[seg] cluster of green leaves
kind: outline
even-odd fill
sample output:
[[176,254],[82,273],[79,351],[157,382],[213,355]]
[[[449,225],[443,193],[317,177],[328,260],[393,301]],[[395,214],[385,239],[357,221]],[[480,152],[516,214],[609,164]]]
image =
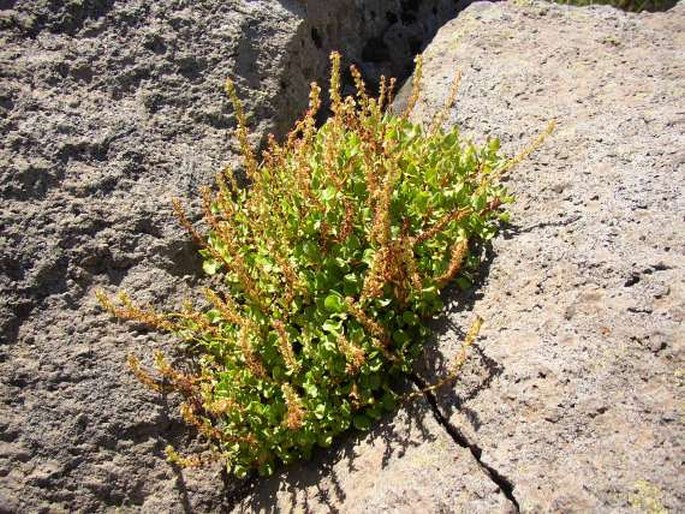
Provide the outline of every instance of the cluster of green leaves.
[[[177,215],[201,247],[205,272],[213,277],[213,288],[205,290],[206,307],[163,314],[134,306],[124,295],[122,307],[102,297],[103,303],[116,315],[180,334],[189,345],[197,365],[193,374],[174,368],[160,355],[157,359],[158,380],[131,359],[132,368],[143,382],[158,390],[173,390],[184,395],[183,416],[206,436],[237,477],[243,476],[252,468],[269,475],[278,462],[288,463],[309,456],[315,446],[329,446],[335,437],[352,427],[364,430],[397,405],[396,380],[408,372],[429,336],[426,320],[441,310],[440,290],[455,281],[467,288],[469,273],[478,264],[479,256],[469,254],[469,244],[492,238],[505,213],[498,207],[511,200],[496,179],[507,164],[499,157],[497,140],[479,147],[460,138],[458,129],[424,128],[407,119],[419,92],[416,87],[405,113],[393,114],[385,108],[391,99],[393,82],[383,80],[379,97],[369,97],[358,71],[352,70],[358,89],[357,97],[340,97],[340,56],[332,54],[331,117],[319,128],[314,121],[320,105],[320,89],[313,83],[309,109],[282,145],[272,140],[259,163],[249,147],[244,112],[231,83],[226,86],[238,119],[237,137],[241,146],[250,187],[239,188],[231,171],[220,173],[214,192],[204,191],[204,232],[193,226],[177,203]],[[187,465],[194,462],[170,452],[171,457]]]

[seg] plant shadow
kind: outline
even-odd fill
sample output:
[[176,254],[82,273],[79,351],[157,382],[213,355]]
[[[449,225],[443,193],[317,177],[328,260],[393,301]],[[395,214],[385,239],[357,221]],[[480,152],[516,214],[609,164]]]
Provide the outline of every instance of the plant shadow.
[[[369,475],[379,474],[394,462],[402,459],[409,449],[431,444],[436,438],[434,413],[425,398],[420,398],[383,419],[367,433],[351,431],[335,442],[331,448],[318,450],[310,461],[296,463],[285,468],[280,473],[268,478],[252,477],[244,482],[237,495],[233,494],[230,503],[240,511],[259,512],[339,512],[352,483],[361,479],[368,480]],[[425,345],[424,353],[415,366],[415,372],[422,382],[433,383],[449,373],[452,358],[443,351],[440,343],[446,336],[462,342],[468,330],[465,318],[470,317],[476,303],[483,296],[482,287],[486,282],[495,254],[491,244],[473,247],[472,252],[479,252],[482,258],[481,264],[474,272],[474,286],[464,291],[449,287],[442,296],[447,308],[445,315],[430,322],[434,335]],[[502,373],[502,366],[486,354],[476,342],[463,370],[466,380],[462,383],[461,376],[456,385],[443,387],[435,393],[440,407],[448,418],[455,411],[461,411],[476,430],[480,425],[478,413],[468,408],[468,403]],[[513,238],[520,229],[514,226],[503,227],[501,236]],[[405,392],[417,389],[408,382],[403,386]],[[464,323],[459,323],[454,319],[457,312]]]
[[[475,318],[474,310],[478,301],[483,298],[485,286],[496,255],[491,243],[475,246],[470,250],[481,255],[481,263],[473,273],[473,284],[469,289],[463,290],[453,286],[443,291],[442,296],[445,306],[444,314],[430,323],[433,336],[426,344],[422,355],[414,368],[421,381],[429,384],[437,382],[452,372],[455,357],[459,354],[471,324]],[[475,398],[503,373],[503,366],[489,355],[477,340],[470,348],[467,359],[460,371],[456,381],[449,383],[433,392],[442,415],[448,420],[456,412],[461,412],[476,431],[480,428],[481,422],[477,412],[469,407],[468,403]],[[507,225],[501,228],[499,237],[505,239],[515,237],[522,229],[515,225]]]
[[[421,399],[404,406],[391,415],[385,417],[367,432],[351,431],[337,440],[330,448],[316,451],[311,460],[293,464],[284,468],[274,476],[266,478],[254,477],[245,481],[248,485],[232,502],[239,511],[252,512],[320,512],[324,509],[330,512],[338,512],[354,482],[375,478],[394,461],[401,460],[409,449],[428,444],[436,439],[436,432],[426,422],[426,416],[431,416],[430,407],[425,400]],[[409,391],[411,386],[407,383],[404,390]]]

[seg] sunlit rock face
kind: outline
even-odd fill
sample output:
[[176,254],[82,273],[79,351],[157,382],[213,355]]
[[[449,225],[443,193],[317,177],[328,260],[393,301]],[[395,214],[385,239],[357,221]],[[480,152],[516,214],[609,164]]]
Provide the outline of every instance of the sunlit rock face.
[[150,348],[170,348],[170,341],[112,322],[95,305],[93,290],[125,288],[142,301],[173,308],[188,296],[201,275],[196,252],[171,215],[171,197],[183,198],[193,212],[200,186],[211,183],[215,173],[228,165],[239,165],[230,136],[234,120],[222,87],[227,76],[233,78],[246,105],[256,148],[270,130],[282,135],[305,107],[309,82],[326,78],[329,50],[338,49],[361,66],[371,84],[380,73],[408,74],[412,57],[458,7],[449,2],[244,1],[28,1],[0,2],[0,339],[0,511],[101,511],[116,506],[171,511],[175,509],[216,510],[229,503],[234,484],[210,469],[185,478],[164,462],[162,451],[167,442],[183,447],[186,436],[173,405],[143,390],[130,376],[125,363],[128,352],[149,353]]

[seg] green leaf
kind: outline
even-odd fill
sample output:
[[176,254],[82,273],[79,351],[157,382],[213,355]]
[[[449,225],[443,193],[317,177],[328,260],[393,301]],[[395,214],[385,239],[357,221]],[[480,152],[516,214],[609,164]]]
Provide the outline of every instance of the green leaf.
[[326,405],[324,404],[319,404],[315,407],[314,412],[314,414],[316,418],[320,420],[324,418],[326,413]]
[[366,410],[366,414],[371,418],[375,420],[379,420],[382,416],[382,406],[380,405],[374,405],[374,406]]
[[260,476],[270,476],[272,475],[274,471],[273,464],[269,462],[266,463],[260,466],[258,472]]
[[417,314],[411,311],[407,311],[403,313],[402,318],[404,322],[405,323],[410,326],[420,325],[420,319]]
[[248,467],[247,469],[244,465],[238,464],[236,464],[233,469],[233,471],[236,477],[240,479],[245,478],[248,472]]
[[399,345],[403,345],[409,341],[410,339],[409,335],[403,330],[400,329],[393,332],[392,337],[393,341]]
[[359,430],[365,431],[369,429],[371,425],[371,419],[367,416],[362,414],[358,414],[353,417],[353,426]]
[[214,309],[210,309],[206,314],[207,317],[210,323],[215,323],[221,320],[221,314],[218,310]]
[[334,199],[337,193],[337,189],[333,186],[330,186],[325,189],[321,191],[321,198],[324,203],[327,203]]
[[455,279],[455,282],[460,289],[463,290],[467,290],[471,289],[472,285],[472,282],[467,278],[463,276],[460,276]]
[[367,248],[363,253],[362,261],[368,266],[372,266],[375,254],[375,250],[372,248]]
[[324,305],[326,309],[330,312],[338,313],[345,311],[345,306],[341,295],[336,293],[332,293],[327,296],[324,301]]
[[314,398],[318,396],[319,389],[318,389],[317,385],[312,382],[307,382],[303,384],[303,388],[308,396]]
[[203,270],[207,275],[212,275],[216,274],[221,267],[221,263],[213,259],[205,259],[202,264]]
[[320,347],[330,353],[334,352],[337,350],[337,346],[334,342],[327,339],[326,339],[322,341],[321,340]]
[[285,370],[283,367],[279,366],[274,366],[271,371],[272,371],[272,375],[273,379],[277,381],[281,381],[285,379],[286,375],[285,374]]
[[327,319],[322,325],[322,329],[327,332],[337,334],[341,332],[342,326],[342,321],[338,320]]
[[381,399],[381,406],[388,411],[392,411],[395,409],[396,405],[396,400],[394,395],[389,392],[386,392]]

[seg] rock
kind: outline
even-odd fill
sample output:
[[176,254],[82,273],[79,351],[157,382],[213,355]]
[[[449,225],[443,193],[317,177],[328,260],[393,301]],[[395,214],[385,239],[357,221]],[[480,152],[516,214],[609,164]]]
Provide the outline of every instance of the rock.
[[423,46],[443,21],[455,13],[458,5],[452,0],[355,2],[322,0],[188,1],[96,0],[0,2],[0,383],[0,510],[16,512],[98,512],[116,509],[212,512],[231,506],[238,486],[217,469],[182,473],[164,462],[163,450],[168,442],[184,448],[192,438],[179,421],[173,401],[145,391],[129,374],[125,362],[127,353],[149,354],[155,348],[174,349],[173,341],[110,320],[94,302],[95,288],[126,289],[138,300],[171,309],[191,294],[201,272],[197,252],[171,215],[170,199],[179,196],[197,214],[197,193],[223,166],[239,165],[230,135],[235,120],[222,89],[226,77],[233,77],[245,102],[256,147],[268,131],[284,132],[306,105],[309,82],[327,77],[328,52],[335,47],[370,73],[403,73],[410,65],[409,52]]
[[[170,215],[169,200],[176,195],[194,207],[198,191],[222,166],[238,165],[229,136],[234,120],[221,89],[226,76],[235,78],[252,122],[255,146],[270,129],[282,134],[305,105],[308,81],[325,77],[329,49],[339,48],[365,71],[370,85],[379,74],[405,74],[411,57],[461,5],[450,0],[348,2],[325,0],[159,2],[96,0],[54,2],[22,0],[0,6],[0,480],[1,512],[99,512],[117,510],[193,512],[283,508],[353,511],[500,512],[548,510],[620,510],[657,501],[675,511],[683,509],[683,486],[678,482],[682,436],[682,390],[683,239],[678,210],[684,160],[682,149],[683,5],[665,14],[626,15],[611,9],[476,4],[445,29],[427,55],[425,101],[416,116],[433,113],[448,88],[456,64],[465,72],[458,105],[446,122],[463,125],[466,134],[496,134],[512,152],[554,116],[561,122],[556,135],[509,179],[519,201],[513,208],[516,224],[495,242],[491,271],[478,299],[455,297],[456,305],[474,307],[489,322],[457,387],[438,396],[436,406],[422,399],[364,435],[353,434],[311,462],[283,470],[278,477],[249,484],[229,479],[219,465],[198,471],[182,471],[163,461],[164,446],[200,447],[177,417],[174,400],[145,391],[125,368],[127,353],[149,355],[154,347],[174,351],[174,341],[108,319],[93,300],[95,288],[127,289],[139,300],[171,309],[200,282],[198,254]],[[461,336],[445,326],[421,373],[428,377],[450,361]],[[450,327],[467,325],[469,312],[451,315]]]
[[393,418],[382,422],[368,433],[342,442],[337,448],[321,453],[309,463],[299,464],[256,484],[255,490],[236,505],[234,512],[345,512],[365,513],[394,512],[399,513],[432,512],[515,513],[515,507],[491,479],[468,449],[458,445],[436,420],[427,402],[422,399],[400,410]]
[[[493,243],[491,263],[477,294],[451,294],[448,326],[467,326],[475,311],[487,320],[462,382],[437,394],[440,412],[473,443],[482,449],[482,460],[511,482],[514,495],[523,512],[621,512],[642,504],[639,496],[647,485],[659,507],[675,512],[685,509],[685,485],[681,479],[685,423],[672,412],[685,408],[682,383],[684,357],[682,311],[685,300],[685,233],[682,229],[682,194],[685,172],[679,150],[684,147],[685,79],[685,3],[663,13],[628,14],[608,7],[579,8],[534,2],[529,5],[476,3],[441,29],[425,52],[423,96],[414,117],[427,123],[442,104],[457,69],[463,74],[456,106],[448,114],[447,123],[460,125],[465,137],[497,136],[512,156],[555,118],[558,129],[532,156],[508,174],[507,182],[518,201],[510,207],[513,221]],[[435,351],[426,355],[421,374],[438,377],[457,351],[461,340],[453,330],[444,327],[437,339]]]

